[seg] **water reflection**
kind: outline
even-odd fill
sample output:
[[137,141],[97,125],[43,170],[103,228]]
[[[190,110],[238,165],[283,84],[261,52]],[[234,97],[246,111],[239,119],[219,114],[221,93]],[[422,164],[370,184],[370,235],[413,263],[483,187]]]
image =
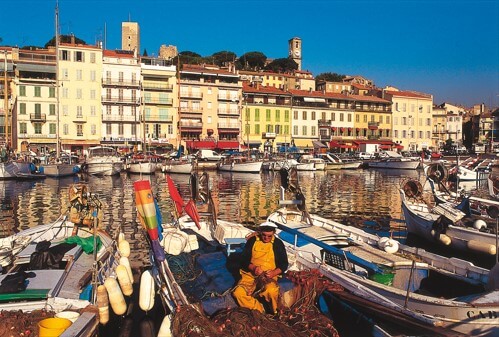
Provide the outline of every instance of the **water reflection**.
[[[139,251],[146,244],[137,223],[134,199],[133,182],[144,179],[149,180],[165,221],[169,219],[173,207],[167,187],[165,174],[159,173],[150,176],[130,175],[124,174],[112,177],[96,177],[92,176],[80,178],[50,179],[35,182],[25,181],[0,181],[0,216],[2,236],[27,228],[53,221],[68,207],[68,188],[72,183],[80,181],[88,183],[90,191],[98,196],[103,206],[103,226],[112,230],[120,226],[135,247],[131,261],[135,258],[141,259],[145,253]],[[399,189],[403,181],[408,178],[424,180],[420,171],[375,170],[358,170],[353,171],[301,172],[298,176],[299,182],[307,201],[307,207],[310,212],[329,218],[357,226],[363,226],[373,232],[403,231],[404,227],[401,221],[401,211]],[[221,219],[235,221],[251,226],[262,221],[279,206],[280,176],[278,172],[262,172],[261,174],[219,173],[211,171],[209,175],[209,185]],[[171,176],[186,201],[189,197],[189,175],[172,174]],[[472,184],[467,184],[466,189],[473,189]]]

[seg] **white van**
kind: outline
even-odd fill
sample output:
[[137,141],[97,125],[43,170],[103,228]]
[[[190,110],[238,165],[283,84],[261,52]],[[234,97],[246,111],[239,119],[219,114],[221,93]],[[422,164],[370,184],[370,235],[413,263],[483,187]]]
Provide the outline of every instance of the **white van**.
[[196,158],[197,156],[198,160],[205,161],[218,161],[222,159],[223,157],[222,155],[212,150],[199,150],[196,154]]

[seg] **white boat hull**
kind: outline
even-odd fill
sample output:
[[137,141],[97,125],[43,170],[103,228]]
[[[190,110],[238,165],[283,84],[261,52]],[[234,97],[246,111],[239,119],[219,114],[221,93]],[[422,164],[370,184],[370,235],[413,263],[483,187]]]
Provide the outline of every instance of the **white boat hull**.
[[74,164],[58,163],[59,164],[45,164],[41,166],[43,169],[43,174],[44,174],[49,177],[63,177],[76,175],[79,171],[79,170],[78,166]]
[[420,161],[404,160],[381,160],[379,161],[372,161],[368,163],[369,168],[393,169],[409,169],[413,170],[417,169],[420,165]]
[[105,160],[99,161],[87,161],[87,173],[93,175],[101,175],[105,176],[118,175],[122,171],[124,166],[122,162],[114,161],[107,161]]
[[193,164],[188,162],[187,163],[179,162],[168,162],[162,167],[162,171],[166,173],[183,174],[189,174],[192,172],[193,168]]
[[219,164],[218,169],[220,171],[234,172],[247,173],[259,173],[261,170],[263,163],[263,161],[257,161],[253,162],[238,162],[223,164]]
[[23,175],[31,175],[31,164],[26,162],[20,162],[10,161],[8,162],[4,162],[0,163],[0,179],[13,179],[18,178]]
[[157,166],[157,163],[149,162],[133,162],[129,164],[128,172],[136,174],[154,174],[156,170]]

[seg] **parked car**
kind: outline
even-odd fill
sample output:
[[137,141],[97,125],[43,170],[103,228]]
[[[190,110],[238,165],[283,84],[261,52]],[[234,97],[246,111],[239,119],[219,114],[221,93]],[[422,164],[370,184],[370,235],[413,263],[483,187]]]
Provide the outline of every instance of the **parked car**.
[[373,154],[372,153],[364,152],[358,152],[357,155],[358,158],[364,160],[372,159],[373,158]]
[[205,161],[218,161],[225,157],[223,156],[217,152],[216,152],[212,150],[199,150],[196,154],[196,158],[197,156],[198,160]]

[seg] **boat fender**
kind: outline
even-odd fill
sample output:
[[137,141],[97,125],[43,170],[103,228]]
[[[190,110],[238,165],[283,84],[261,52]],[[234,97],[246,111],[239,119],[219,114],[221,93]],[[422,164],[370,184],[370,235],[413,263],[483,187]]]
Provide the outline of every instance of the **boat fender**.
[[396,253],[398,251],[399,247],[399,243],[395,240],[393,239],[389,239],[386,243],[384,247],[385,252],[392,254]]
[[117,315],[121,315],[125,314],[127,307],[125,300],[117,280],[113,277],[109,277],[105,280],[104,285],[108,293],[109,301],[111,305],[113,312]]
[[129,280],[130,278],[132,285],[134,280],[133,276],[133,272],[132,272],[130,263],[128,258],[123,256],[122,256],[119,261],[119,264],[124,266],[126,268],[129,278]]
[[121,231],[118,235],[118,243],[124,240],[125,238],[125,234],[122,232]]
[[151,310],[154,306],[155,292],[155,286],[154,279],[150,270],[146,270],[142,273],[140,281],[139,298],[139,306],[142,310],[147,312]]
[[122,240],[122,241],[118,243],[118,246],[121,256],[128,257],[129,257],[130,253],[130,245],[128,241],[126,240]]
[[471,250],[482,253],[491,255],[495,255],[496,253],[496,247],[493,245],[484,243],[477,240],[469,240],[467,244],[467,247]]
[[378,247],[382,249],[384,249],[386,244],[390,239],[389,237],[381,237],[378,242]]
[[126,267],[122,265],[118,265],[116,268],[116,273],[122,293],[126,296],[130,296],[133,292],[132,282],[131,281],[128,273]]
[[167,254],[174,255],[178,255],[184,252],[188,242],[189,238],[187,233],[177,230],[163,232],[163,239],[161,243],[164,248],[164,250]]
[[100,284],[97,288],[97,305],[99,312],[99,320],[100,324],[104,325],[108,323],[109,319],[109,303],[108,294],[105,286]]
[[169,315],[166,315],[163,320],[160,327],[157,337],[173,337],[171,330],[171,319]]
[[473,223],[473,227],[478,230],[483,230],[481,229],[487,228],[487,224],[484,220],[480,219],[478,219]]
[[80,171],[80,167],[79,167],[75,165],[76,166],[73,166],[72,172],[75,173],[79,173]]
[[36,167],[34,163],[30,163],[29,166],[30,172],[33,173],[31,174],[36,173]]

